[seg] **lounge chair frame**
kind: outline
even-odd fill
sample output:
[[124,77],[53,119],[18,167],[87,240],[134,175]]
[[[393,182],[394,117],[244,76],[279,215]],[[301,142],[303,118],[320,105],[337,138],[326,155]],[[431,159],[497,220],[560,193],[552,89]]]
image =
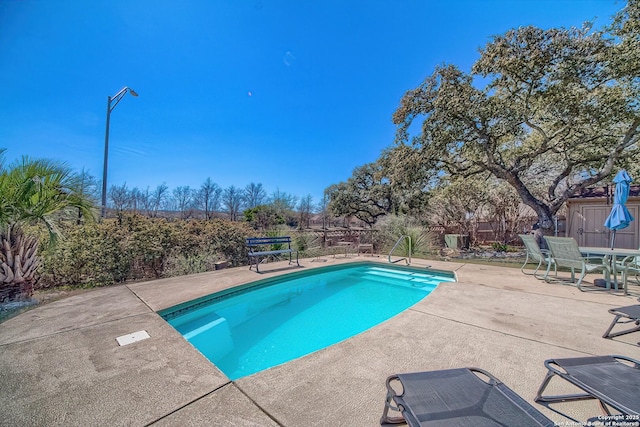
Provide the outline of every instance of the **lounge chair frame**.
[[[610,266],[600,260],[600,263],[590,263],[589,257],[583,257],[576,241],[570,237],[560,237],[544,236],[556,266],[570,269],[571,275],[571,283],[575,283],[579,290],[584,291],[598,291],[609,290],[605,288],[583,288],[582,283],[585,277],[588,273],[600,270],[604,272],[606,282],[610,284],[610,277],[611,271]],[[580,276],[576,282],[576,271],[580,269]],[[548,274],[551,266],[548,264],[546,277],[548,281]]]
[[[603,338],[611,338],[635,332],[640,331],[640,304],[636,304],[636,305],[614,308],[607,310],[615,316],[609,327],[603,335]],[[634,327],[617,331],[612,333],[612,331],[616,325],[628,324],[630,323],[636,324]]]
[[[535,278],[545,280],[551,268],[548,268],[543,276],[539,277],[538,272],[544,263],[545,267],[552,265],[554,266],[555,273],[557,277],[557,267],[553,259],[547,250],[542,250],[536,241],[534,236],[530,235],[523,234],[519,235],[525,246],[526,252],[526,258],[521,268],[521,272],[528,275],[533,275]],[[525,272],[525,268],[530,262],[533,263],[537,262],[538,264],[532,273]]]
[[[498,425],[556,426],[554,423],[516,393],[487,371],[476,368],[460,368],[444,370],[391,375],[386,381],[387,393],[383,414],[380,421],[381,425],[403,423],[407,423],[409,427],[438,424],[476,427],[482,419],[489,419]],[[500,407],[500,413],[487,413],[485,408],[495,408]],[[400,412],[401,416],[389,416],[389,410]],[[400,384],[402,390],[398,392],[394,387],[398,388]]]
[[[640,366],[640,362],[628,357],[616,355],[592,356],[587,357],[546,360],[544,363],[548,371],[537,393],[535,401],[545,403],[565,402],[596,399],[605,414],[611,415],[610,407],[626,415],[640,415]],[[558,376],[584,391],[583,393],[560,395],[543,396],[544,391],[554,376]]]

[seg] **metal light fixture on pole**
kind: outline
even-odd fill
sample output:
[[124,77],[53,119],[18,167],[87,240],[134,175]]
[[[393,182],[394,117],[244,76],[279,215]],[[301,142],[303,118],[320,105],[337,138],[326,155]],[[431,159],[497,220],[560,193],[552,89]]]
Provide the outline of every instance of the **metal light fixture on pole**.
[[108,96],[106,119],[106,130],[105,135],[104,156],[103,175],[102,184],[101,218],[105,218],[106,210],[107,177],[108,159],[108,146],[109,140],[110,118],[110,114],[127,92],[131,93],[131,95],[137,97],[138,95],[134,90],[128,87],[125,87],[112,97]]

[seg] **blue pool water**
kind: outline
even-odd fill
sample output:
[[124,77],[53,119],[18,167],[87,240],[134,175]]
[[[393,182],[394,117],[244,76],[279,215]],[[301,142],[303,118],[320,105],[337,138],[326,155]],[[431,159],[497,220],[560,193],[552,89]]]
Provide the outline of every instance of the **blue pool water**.
[[315,269],[307,272],[291,274],[267,281],[260,281],[252,285],[212,295],[197,301],[165,310],[160,314],[205,356],[233,380],[267,369],[326,347],[358,334],[396,315],[424,298],[441,282],[455,282],[453,273],[403,268],[376,264],[356,264],[344,266]]

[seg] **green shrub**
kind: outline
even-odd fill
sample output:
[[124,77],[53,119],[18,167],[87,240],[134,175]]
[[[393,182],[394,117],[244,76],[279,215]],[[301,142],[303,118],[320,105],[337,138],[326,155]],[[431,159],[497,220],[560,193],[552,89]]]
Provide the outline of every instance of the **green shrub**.
[[299,231],[292,235],[293,243],[293,247],[299,251],[299,257],[302,258],[319,256],[323,254],[322,243],[322,237],[312,233],[301,231]]
[[42,262],[38,287],[81,286],[99,286],[122,282],[129,276],[133,258],[126,245],[126,233],[112,221],[105,221],[101,223],[91,223],[80,226],[66,226],[63,232],[65,237],[52,247],[47,247],[42,253]]
[[43,253],[38,288],[66,286],[79,287],[103,286],[130,280],[150,279],[213,270],[216,261],[229,261],[231,266],[245,265],[247,261],[245,239],[252,233],[248,224],[218,220],[178,220],[174,221],[158,218],[149,218],[137,215],[128,215],[118,219],[106,219],[99,223],[83,224],[67,223],[63,228],[64,239],[60,240],[56,246],[47,246]]
[[[388,253],[399,239],[402,236],[409,236],[411,241],[411,251],[412,255],[427,255],[433,253],[437,250],[437,236],[431,232],[428,231],[412,218],[400,215],[390,215],[381,219],[375,226],[380,231],[376,235],[376,247],[381,248],[381,253]],[[408,256],[409,250],[409,243],[407,239],[403,239],[394,252],[395,255]]]
[[206,245],[209,244],[212,252],[219,254],[221,258],[230,262],[231,266],[238,266],[248,264],[247,255],[246,238],[250,236],[253,232],[249,226],[245,223],[234,222],[219,220],[208,221],[207,228],[207,236],[208,242],[202,242]]
[[199,254],[188,255],[182,254],[175,254],[168,257],[166,261],[164,276],[167,277],[174,277],[211,271],[215,270],[215,264],[220,261],[222,261],[218,255],[210,253],[203,253]]
[[493,243],[492,244],[492,248],[494,251],[501,252],[507,252],[509,248],[507,244],[505,243],[495,242]]

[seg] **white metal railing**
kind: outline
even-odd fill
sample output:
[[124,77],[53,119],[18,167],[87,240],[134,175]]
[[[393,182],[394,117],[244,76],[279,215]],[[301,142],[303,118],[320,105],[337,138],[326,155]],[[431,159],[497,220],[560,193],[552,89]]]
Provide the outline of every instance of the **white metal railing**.
[[[410,265],[411,261],[411,237],[407,235],[402,235],[395,244],[389,253],[388,258],[389,263],[396,263],[405,260],[407,265]],[[392,258],[392,254],[396,248],[403,240],[403,239],[407,239],[408,244],[407,249],[408,247],[408,257],[404,257],[394,261],[392,261],[391,256]]]

